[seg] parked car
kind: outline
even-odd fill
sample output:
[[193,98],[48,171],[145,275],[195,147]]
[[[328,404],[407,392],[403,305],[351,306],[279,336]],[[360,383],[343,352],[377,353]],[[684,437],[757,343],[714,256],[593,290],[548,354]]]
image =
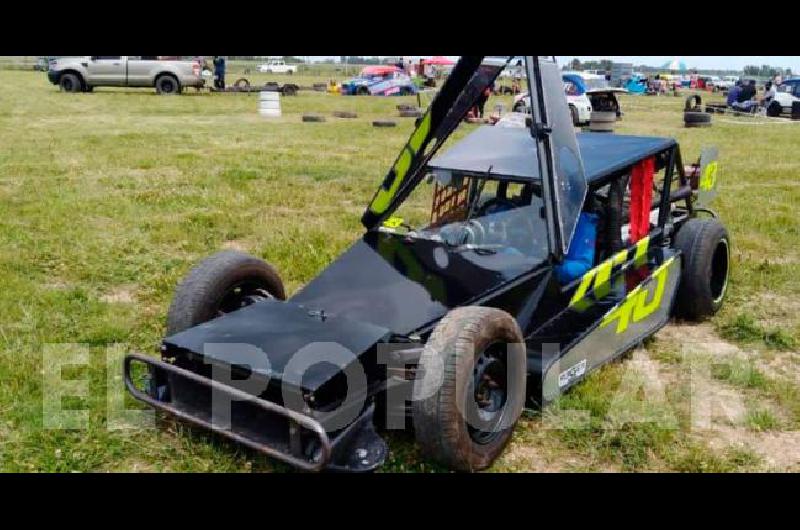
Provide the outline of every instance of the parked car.
[[[589,74],[582,72],[566,72],[561,75],[574,126],[589,122],[592,111],[610,111],[617,112],[618,116],[622,114],[615,93],[625,93],[626,89],[610,87],[607,79],[603,76],[595,74]],[[530,112],[530,97],[528,92],[524,92],[514,98],[513,110],[517,112]]]
[[395,66],[371,66],[363,68],[358,77],[342,82],[341,95],[379,95],[383,96],[398,95],[409,95],[416,94],[418,89],[409,76],[402,70]]
[[154,87],[159,94],[178,94],[186,87],[202,87],[205,81],[201,74],[201,65],[199,61],[159,60],[155,57],[141,56],[83,56],[85,57],[61,58],[50,61],[48,75],[50,82],[67,92],[90,92],[94,87],[103,86],[138,87]]
[[779,102],[782,108],[782,113],[791,113],[793,103],[800,102],[800,78],[793,78],[795,79],[784,80],[777,88],[774,100]]
[[726,91],[732,88],[739,79],[739,76],[730,75],[728,76],[724,76],[716,81],[715,84],[716,87],[721,90]]
[[259,66],[259,72],[264,73],[279,73],[291,75],[297,71],[298,67],[295,65],[286,64],[284,60],[277,59],[275,60],[271,60],[266,63]]

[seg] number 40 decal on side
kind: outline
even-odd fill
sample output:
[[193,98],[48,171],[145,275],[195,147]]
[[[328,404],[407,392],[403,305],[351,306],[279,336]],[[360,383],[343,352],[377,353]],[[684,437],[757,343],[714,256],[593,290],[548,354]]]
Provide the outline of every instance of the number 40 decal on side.
[[657,310],[661,305],[669,272],[669,267],[675,259],[674,257],[666,261],[653,272],[652,279],[647,286],[640,285],[631,291],[622,302],[608,313],[600,324],[600,328],[604,328],[613,322],[617,322],[616,334],[620,334],[626,331],[631,322],[635,323],[645,319]]

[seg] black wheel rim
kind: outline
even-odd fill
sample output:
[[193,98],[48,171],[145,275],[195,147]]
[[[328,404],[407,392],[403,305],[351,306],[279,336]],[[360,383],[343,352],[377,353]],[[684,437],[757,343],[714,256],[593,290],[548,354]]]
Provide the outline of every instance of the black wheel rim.
[[715,304],[721,303],[726,293],[728,281],[729,263],[729,247],[726,239],[721,239],[716,246],[712,259],[711,270],[711,285],[710,283],[712,297]]
[[505,355],[505,345],[500,343],[494,343],[484,350],[475,361],[468,394],[473,401],[466,406],[472,407],[472,414],[468,413],[468,430],[470,437],[476,444],[483,445],[490,444],[499,438],[505,430],[501,426],[505,411],[508,398]]
[[264,285],[260,282],[248,280],[237,283],[228,288],[223,296],[217,309],[217,317],[242,308],[264,299],[273,298]]

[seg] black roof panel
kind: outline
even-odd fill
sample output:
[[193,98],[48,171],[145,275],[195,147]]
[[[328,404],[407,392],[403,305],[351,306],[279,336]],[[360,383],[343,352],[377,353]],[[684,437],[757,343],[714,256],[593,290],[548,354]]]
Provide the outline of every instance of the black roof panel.
[[[536,161],[536,145],[527,128],[481,126],[445,152],[431,160],[428,165],[430,169],[443,169],[477,175],[488,175],[496,179],[531,180],[540,178]],[[675,140],[670,138],[631,136],[608,133],[577,133],[577,139],[587,180],[592,182],[675,145]]]

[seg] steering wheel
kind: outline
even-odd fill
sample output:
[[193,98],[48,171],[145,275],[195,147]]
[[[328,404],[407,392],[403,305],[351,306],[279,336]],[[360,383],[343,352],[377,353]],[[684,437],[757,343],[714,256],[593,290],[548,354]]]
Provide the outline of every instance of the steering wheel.
[[481,217],[513,209],[517,207],[516,203],[513,200],[505,198],[494,197],[487,200],[477,211],[476,217]]
[[486,231],[483,224],[473,219],[468,221],[444,226],[440,231],[440,236],[447,245],[456,247],[467,244],[471,244],[478,245],[482,244],[486,237]]

